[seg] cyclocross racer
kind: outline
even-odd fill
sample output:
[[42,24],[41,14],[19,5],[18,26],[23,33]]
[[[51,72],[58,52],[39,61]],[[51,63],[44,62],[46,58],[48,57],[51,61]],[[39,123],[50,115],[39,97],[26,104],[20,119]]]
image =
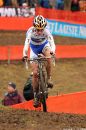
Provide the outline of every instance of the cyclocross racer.
[[[33,26],[29,28],[26,34],[26,38],[25,43],[23,50],[23,59],[24,61],[28,59],[28,49],[30,46],[30,58],[37,58],[39,53],[40,54],[42,53],[44,56],[49,57],[52,55],[50,54],[51,52],[55,54],[55,45],[53,37],[50,32],[46,27],[47,26],[47,22],[45,18],[43,16],[39,15],[35,17],[33,22]],[[37,88],[38,84],[37,83],[38,79],[37,68],[37,64],[35,62],[31,62],[32,72],[33,70],[33,76],[32,83],[34,94],[34,105],[36,108],[38,104],[37,95]],[[53,85],[51,81],[51,59],[47,59],[47,61],[48,63],[46,68],[48,77],[48,84],[49,84]]]

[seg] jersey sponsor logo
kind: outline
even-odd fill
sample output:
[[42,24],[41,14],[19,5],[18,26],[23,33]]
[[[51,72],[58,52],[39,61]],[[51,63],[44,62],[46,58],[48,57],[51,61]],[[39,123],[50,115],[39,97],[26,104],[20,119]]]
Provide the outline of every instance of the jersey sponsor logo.
[[30,39],[34,42],[40,43],[38,42],[42,42],[46,39],[44,38],[32,38]]

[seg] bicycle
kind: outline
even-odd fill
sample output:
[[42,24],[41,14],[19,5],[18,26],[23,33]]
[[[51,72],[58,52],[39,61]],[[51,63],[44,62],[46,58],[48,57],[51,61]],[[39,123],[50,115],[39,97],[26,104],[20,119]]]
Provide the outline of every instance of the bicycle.
[[[47,59],[48,59],[52,58],[53,60],[54,66],[55,64],[55,59],[54,61],[55,57],[54,56],[48,57],[43,57],[39,55],[38,54],[38,58],[32,59],[28,59],[28,61],[34,61],[38,63],[38,91],[37,96],[40,104],[42,104],[43,110],[45,112],[47,112],[47,106],[46,101],[48,97],[48,83],[47,80],[48,82],[46,69]],[[26,69],[28,69],[28,64],[26,60]]]

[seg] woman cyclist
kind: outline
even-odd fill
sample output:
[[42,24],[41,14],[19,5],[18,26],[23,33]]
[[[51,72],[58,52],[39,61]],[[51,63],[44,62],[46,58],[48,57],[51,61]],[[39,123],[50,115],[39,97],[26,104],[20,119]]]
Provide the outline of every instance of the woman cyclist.
[[[28,56],[27,57],[28,53],[28,49],[30,46],[30,58],[37,58],[38,56],[38,54],[42,54],[46,57],[50,57],[52,52],[54,55],[55,53],[55,45],[53,37],[50,32],[46,27],[47,26],[47,22],[45,18],[43,16],[39,15],[35,17],[33,22],[33,26],[29,28],[26,34],[25,44],[23,50],[23,59],[24,61],[27,60]],[[33,72],[33,76],[32,83],[34,94],[34,107],[37,107],[38,106],[37,93],[38,81],[37,66],[38,68],[37,63],[33,62],[31,62],[31,67]],[[47,63],[48,62],[46,69],[47,71],[48,81],[48,85],[49,83],[52,87],[53,84],[51,80],[51,59],[47,59]]]

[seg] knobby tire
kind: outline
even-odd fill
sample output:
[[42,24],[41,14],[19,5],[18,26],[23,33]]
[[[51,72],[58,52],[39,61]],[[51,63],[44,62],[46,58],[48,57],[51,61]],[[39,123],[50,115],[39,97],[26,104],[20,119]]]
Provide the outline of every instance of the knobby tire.
[[46,112],[47,112],[47,107],[46,100],[46,96],[44,92],[45,90],[45,82],[43,72],[44,71],[40,70],[40,87],[43,94],[42,101],[43,111]]

